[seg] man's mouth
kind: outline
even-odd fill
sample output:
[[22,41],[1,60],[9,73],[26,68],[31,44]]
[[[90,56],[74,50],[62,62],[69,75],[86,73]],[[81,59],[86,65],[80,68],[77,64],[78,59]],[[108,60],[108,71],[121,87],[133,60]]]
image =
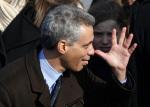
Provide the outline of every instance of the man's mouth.
[[83,63],[83,65],[87,65],[88,63],[88,61],[84,61],[86,60],[82,61]]

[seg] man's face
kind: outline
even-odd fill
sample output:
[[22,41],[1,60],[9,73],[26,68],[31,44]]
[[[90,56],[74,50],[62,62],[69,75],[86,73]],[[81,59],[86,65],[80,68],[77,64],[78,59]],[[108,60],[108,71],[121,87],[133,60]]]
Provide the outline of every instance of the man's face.
[[95,49],[97,49],[101,50],[105,52],[108,52],[110,49],[112,45],[111,39],[112,37],[112,29],[115,28],[116,28],[118,32],[119,28],[118,30],[119,26],[117,26],[117,22],[114,20],[107,20],[102,22],[101,22],[94,27],[94,41],[93,45]]
[[66,53],[65,53],[63,57],[63,61],[65,68],[66,68],[70,69],[74,71],[78,71],[82,70],[83,67],[88,64],[89,59],[90,61],[90,56],[94,54],[94,51],[92,43],[94,38],[93,29],[93,27],[92,26],[88,26],[82,25],[81,28],[80,38],[71,45],[66,48],[68,48]]

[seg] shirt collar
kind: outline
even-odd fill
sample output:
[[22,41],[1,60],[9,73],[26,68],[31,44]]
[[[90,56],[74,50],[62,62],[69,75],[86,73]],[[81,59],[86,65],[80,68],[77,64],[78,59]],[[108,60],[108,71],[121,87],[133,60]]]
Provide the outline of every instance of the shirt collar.
[[49,62],[48,64],[48,62],[44,54],[44,53],[43,49],[42,49],[39,54],[39,57],[37,58],[39,58],[41,70],[44,78],[50,90],[52,86],[56,81],[56,80],[63,74],[59,72],[54,69],[50,64]]

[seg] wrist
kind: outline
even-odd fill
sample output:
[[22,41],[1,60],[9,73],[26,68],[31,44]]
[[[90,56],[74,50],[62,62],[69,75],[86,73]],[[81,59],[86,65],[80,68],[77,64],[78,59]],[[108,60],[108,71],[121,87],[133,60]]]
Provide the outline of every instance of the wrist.
[[114,74],[119,81],[124,81],[126,78],[126,69],[115,69],[113,70]]

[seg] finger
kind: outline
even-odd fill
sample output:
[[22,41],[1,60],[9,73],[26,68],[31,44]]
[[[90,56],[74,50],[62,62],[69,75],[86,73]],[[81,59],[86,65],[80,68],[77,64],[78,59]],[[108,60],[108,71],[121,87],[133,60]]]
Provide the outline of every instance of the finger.
[[131,44],[131,42],[133,38],[133,34],[130,34],[128,38],[125,40],[123,45],[125,48],[129,48],[129,47]]
[[116,29],[113,29],[112,34],[112,45],[116,45],[117,43],[116,33]]
[[100,50],[95,50],[95,54],[96,54],[104,59],[107,59],[107,54]]
[[123,28],[120,35],[119,41],[119,45],[123,45],[124,39],[125,39],[126,31],[126,27],[123,27]]
[[137,46],[137,44],[135,43],[129,48],[128,52],[129,50],[130,55],[133,53]]

